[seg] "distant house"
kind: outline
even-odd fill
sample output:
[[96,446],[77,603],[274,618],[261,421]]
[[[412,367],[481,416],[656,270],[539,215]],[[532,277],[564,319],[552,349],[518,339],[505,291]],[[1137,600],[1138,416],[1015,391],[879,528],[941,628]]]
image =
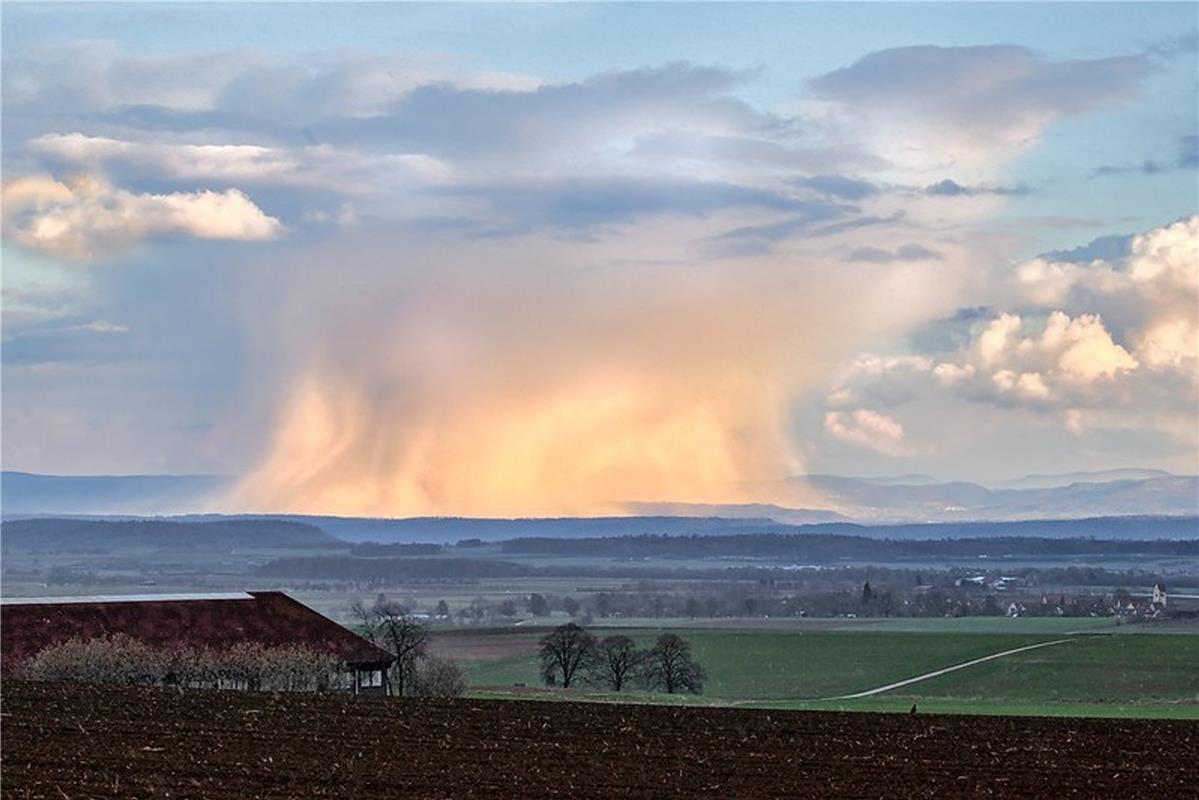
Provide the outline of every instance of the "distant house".
[[1160,583],[1156,583],[1153,588],[1151,604],[1156,607],[1160,607],[1161,609],[1165,609],[1167,605],[1167,594],[1164,585]]
[[354,694],[386,694],[386,672],[395,657],[356,634],[279,591],[182,595],[152,595],[45,598],[6,598],[0,601],[0,674],[8,676],[43,649],[74,639],[92,639],[121,633],[151,646],[226,649],[243,642],[269,647],[301,647],[336,657],[351,674]]

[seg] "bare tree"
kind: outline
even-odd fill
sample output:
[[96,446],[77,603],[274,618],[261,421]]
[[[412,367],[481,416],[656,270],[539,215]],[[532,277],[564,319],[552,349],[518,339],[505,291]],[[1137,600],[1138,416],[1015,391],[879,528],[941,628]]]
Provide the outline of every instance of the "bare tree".
[[646,656],[644,669],[642,675],[647,688],[663,690],[668,693],[685,692],[701,694],[706,673],[701,666],[692,660],[689,642],[676,635],[667,633],[660,636],[655,645]]
[[604,638],[598,643],[595,656],[591,662],[589,673],[590,680],[597,685],[619,692],[635,675],[644,656],[642,652],[638,651],[633,640],[624,635],[612,635]]
[[394,694],[404,696],[411,693],[418,660],[425,655],[430,633],[426,625],[409,614],[405,608],[396,603],[381,603],[367,610],[359,601],[350,608],[354,616],[359,620],[365,637],[374,644],[390,651],[397,658],[391,669],[391,686]]
[[597,644],[593,636],[575,623],[568,623],[556,628],[542,639],[540,649],[542,676],[547,684],[555,684],[561,677],[561,686],[568,689],[582,671],[588,667],[596,651]]

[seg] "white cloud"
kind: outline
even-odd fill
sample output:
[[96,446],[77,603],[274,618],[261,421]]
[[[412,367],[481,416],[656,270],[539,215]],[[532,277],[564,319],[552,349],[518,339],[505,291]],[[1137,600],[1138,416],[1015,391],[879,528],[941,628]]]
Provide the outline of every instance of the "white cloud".
[[282,147],[247,144],[197,144],[172,141],[137,141],[85,135],[81,133],[58,134],[53,132],[30,140],[29,146],[34,152],[93,169],[120,166],[145,174],[177,180],[246,184],[259,184],[321,188],[352,194],[383,187],[418,184],[442,184],[451,178],[450,166],[439,159],[418,153],[368,154],[324,145]]
[[[992,295],[1005,295],[1021,312],[993,312],[981,320],[969,314],[970,325],[933,340],[952,344],[940,352],[882,357],[866,353],[852,361],[828,397],[868,398],[888,408],[911,402],[923,406],[956,398],[1015,413],[1028,412],[1042,419],[1059,418],[1064,429],[1079,436],[1093,431],[1155,430],[1186,446],[1194,446],[1199,432],[1195,414],[1199,406],[1199,217],[1192,217],[1131,238],[1127,256],[1081,262],[1040,258],[1018,265],[1012,272],[983,288]],[[845,411],[831,411],[825,427],[841,438],[864,437]]]
[[111,322],[107,320],[100,319],[85,323],[75,326],[75,329],[94,333],[107,334],[116,334],[129,332],[130,328],[126,325]]
[[958,351],[942,354],[928,369],[908,372],[908,394],[918,393],[926,375],[931,375],[933,384],[969,400],[988,402],[1001,406],[1027,406],[1038,409],[1101,405],[1117,387],[1124,376],[1137,370],[1141,363],[1114,339],[1099,315],[1081,314],[1073,317],[1062,311],[1053,311],[1046,317],[1004,313],[986,323]]
[[903,425],[893,418],[872,410],[860,408],[852,411],[827,411],[824,420],[825,430],[834,438],[889,455],[902,455],[906,452],[905,441],[905,431]]
[[848,116],[882,154],[896,163],[924,167],[937,163],[955,163],[1002,154],[1012,155],[1038,139],[1047,127],[1060,118],[1079,115],[1132,97],[1151,70],[1150,62],[1142,56],[1113,57],[1092,60],[1050,61],[1025,47],[1005,45],[959,47],[915,46],[876,51],[848,66],[810,81],[814,93]]
[[1151,367],[1195,370],[1199,357],[1199,215],[1133,237],[1127,258],[1111,260],[1096,259],[1088,263],[1061,262],[1040,258],[1021,264],[1016,271],[1017,292],[1022,301],[1043,305],[1084,304],[1094,308],[1106,307],[1126,319],[1127,337],[1133,347],[1132,356]]
[[138,194],[115,188],[96,179],[84,177],[66,183],[46,177],[23,177],[5,183],[2,190],[3,208],[3,229],[5,237],[36,251],[73,258],[84,259],[120,250],[145,239],[168,236],[188,236],[200,239],[254,241],[276,239],[285,232],[281,222],[267,215],[239,190],[182,192],[166,194]]
[[975,340],[966,355],[973,363],[969,365],[981,370],[990,370],[992,374],[1004,370],[1046,369],[1065,380],[1085,382],[1111,377],[1123,370],[1135,369],[1138,363],[1124,348],[1114,342],[1099,316],[1083,314],[1073,318],[1061,311],[1054,311],[1049,317],[1041,334],[1024,335],[1028,323],[1019,316],[1005,313],[988,324]]
[[921,372],[931,369],[934,361],[929,357],[916,355],[882,356],[868,353],[858,356],[853,363],[853,371],[858,374],[865,375],[882,375],[903,370],[909,370]]
[[339,116],[368,116],[379,113],[416,86],[447,81],[463,87],[487,90],[533,90],[541,83],[533,76],[497,71],[477,70],[447,57],[357,53],[346,51],[306,51],[287,58],[257,50],[169,53],[128,52],[115,43],[86,41],[46,45],[6,58],[3,82],[6,108],[94,111],[154,106],[195,112],[212,110],[295,122]]

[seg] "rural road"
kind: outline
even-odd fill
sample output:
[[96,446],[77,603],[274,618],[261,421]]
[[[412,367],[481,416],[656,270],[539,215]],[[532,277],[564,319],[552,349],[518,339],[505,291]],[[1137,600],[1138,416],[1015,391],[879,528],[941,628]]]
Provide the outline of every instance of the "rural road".
[[1059,639],[1007,650],[944,668],[921,675],[865,691],[825,698],[818,698],[818,700],[843,700],[863,698],[886,692],[901,687],[934,678],[951,672],[980,664],[985,662],[1036,649],[1070,642],[1073,639]]

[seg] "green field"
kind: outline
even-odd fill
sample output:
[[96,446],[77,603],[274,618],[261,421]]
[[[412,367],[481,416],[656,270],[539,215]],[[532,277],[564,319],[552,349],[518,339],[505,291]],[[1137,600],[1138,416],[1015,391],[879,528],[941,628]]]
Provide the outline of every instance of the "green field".
[[[859,620],[853,625],[846,625],[843,629],[864,631],[873,630],[901,632],[991,633],[1021,633],[1054,635],[1117,628],[1117,619],[1110,617],[1082,618],[1032,617],[967,617],[945,618],[933,617],[929,618],[900,618]],[[1148,626],[1131,626],[1125,625],[1121,628],[1144,628]]]
[[[745,630],[679,629],[708,673],[705,695],[694,702],[764,707],[885,711],[908,710],[913,703],[929,712],[1178,717],[1199,718],[1199,635],[1167,634],[1152,636],[1113,636],[1101,632],[1070,635],[1069,630],[1084,630],[1087,620],[1073,620],[1073,626],[1059,625],[1063,620],[1028,620],[1052,625],[1020,625],[1011,633],[989,632],[986,626],[961,626],[954,630],[896,630]],[[475,692],[499,695],[513,692],[514,684],[539,687],[535,632],[504,634],[514,654],[505,657],[462,661]],[[847,700],[826,699],[871,689],[1006,650],[1065,638],[1066,642],[989,661],[866,698]],[[621,629],[646,646],[661,629]],[[617,699],[602,692],[571,692],[573,699]],[[651,702],[657,695],[627,695],[622,699]],[[548,692],[547,698],[558,698],[562,693]]]

